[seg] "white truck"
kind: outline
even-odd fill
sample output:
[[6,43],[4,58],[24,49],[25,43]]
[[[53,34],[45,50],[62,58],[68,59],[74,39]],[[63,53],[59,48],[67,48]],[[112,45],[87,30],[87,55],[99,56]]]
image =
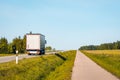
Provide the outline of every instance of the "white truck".
[[30,34],[26,34],[26,50],[28,54],[28,55],[35,54],[45,54],[45,45],[46,43],[45,36],[41,34],[36,34],[28,33]]

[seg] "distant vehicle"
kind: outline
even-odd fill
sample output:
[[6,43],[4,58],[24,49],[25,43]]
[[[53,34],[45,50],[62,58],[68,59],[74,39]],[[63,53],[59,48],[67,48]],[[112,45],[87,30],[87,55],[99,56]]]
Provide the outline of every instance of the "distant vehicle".
[[29,55],[34,54],[45,54],[45,45],[46,43],[45,36],[41,34],[36,34],[28,33],[30,34],[26,34],[26,50]]

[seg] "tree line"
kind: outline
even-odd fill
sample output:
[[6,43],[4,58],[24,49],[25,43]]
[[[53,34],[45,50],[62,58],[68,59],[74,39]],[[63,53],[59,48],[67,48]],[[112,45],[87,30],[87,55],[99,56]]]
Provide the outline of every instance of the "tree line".
[[15,53],[16,49],[17,51],[18,49],[19,53],[24,53],[26,49],[26,38],[25,34],[23,38],[20,37],[20,36],[13,39],[12,42],[8,43],[8,41],[5,37],[1,37],[0,40],[0,53]]
[[46,46],[45,50],[49,52],[50,51],[56,51],[56,49],[51,47],[52,46]]
[[120,41],[115,41],[117,42],[110,43],[106,43],[98,45],[93,45],[83,46],[78,49],[81,50],[107,50],[120,49]]

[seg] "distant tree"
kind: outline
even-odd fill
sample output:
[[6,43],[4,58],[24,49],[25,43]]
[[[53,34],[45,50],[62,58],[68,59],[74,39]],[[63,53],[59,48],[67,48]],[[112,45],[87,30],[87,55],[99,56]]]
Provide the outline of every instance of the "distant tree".
[[120,41],[116,41],[118,42],[108,43],[106,43],[98,45],[93,45],[83,46],[78,49],[81,50],[109,50],[116,49],[120,49]]
[[13,45],[16,46],[16,50],[20,51],[19,52],[19,53],[23,53],[24,52],[23,45],[24,44],[23,41],[20,36],[17,38],[13,39]]
[[23,52],[25,52],[26,48],[26,36],[25,34],[22,41],[23,45]]
[[53,51],[56,51],[55,47],[54,49],[53,47]]
[[13,51],[12,47],[12,43],[9,43],[8,46],[8,53],[12,53]]
[[52,47],[50,46],[48,46],[44,49],[47,50],[51,51],[52,49]]
[[20,53],[24,53],[26,49],[26,37],[25,34],[22,40],[20,36],[13,39],[11,43],[8,43],[7,39],[5,38],[0,38],[0,53],[15,53],[17,49],[19,52]]
[[108,43],[108,49],[110,50],[114,49],[114,47],[113,43]]
[[120,41],[117,41],[118,45],[118,49],[120,49]]
[[6,38],[1,38],[0,41],[0,53],[8,53],[8,42]]
[[83,46],[79,49],[82,50],[96,50],[97,48],[97,46],[91,45],[87,46]]
[[113,44],[113,49],[118,49],[118,45],[115,41]]
[[118,49],[120,49],[120,41],[117,41],[115,44],[115,48]]

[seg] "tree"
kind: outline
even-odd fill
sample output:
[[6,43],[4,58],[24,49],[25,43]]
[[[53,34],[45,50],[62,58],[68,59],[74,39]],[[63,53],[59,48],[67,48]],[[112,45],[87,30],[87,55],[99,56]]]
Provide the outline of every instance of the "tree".
[[54,49],[53,47],[53,51],[56,51],[55,47]]
[[25,34],[22,41],[23,45],[23,52],[25,52],[26,48],[26,36]]
[[12,53],[13,51],[12,47],[12,43],[9,43],[8,46],[8,53]]
[[120,49],[120,41],[117,41],[115,44],[115,49]]
[[48,46],[44,49],[47,50],[51,51],[52,49],[52,47],[50,46]]
[[8,53],[8,42],[6,38],[1,38],[0,41],[0,53]]
[[24,52],[23,47],[23,42],[20,36],[17,38],[13,39],[13,45],[16,46],[16,50],[20,51],[19,52],[19,53],[23,53]]
[[81,50],[109,50],[116,49],[120,49],[120,41],[116,41],[118,42],[109,43],[105,43],[100,45],[95,45],[83,46],[78,49]]
[[0,38],[0,53],[15,53],[17,49],[19,52],[20,53],[24,53],[26,49],[26,37],[25,34],[22,40],[20,36],[13,39],[11,43],[8,43],[7,39],[5,38]]
[[14,38],[12,44],[12,45],[16,46],[16,50],[20,51],[18,52],[20,53],[24,53],[26,49],[26,38],[25,34],[22,40],[20,36],[18,38]]
[[98,47],[94,45],[90,45],[88,46],[83,46],[80,48],[78,49],[83,50],[96,50],[97,48]]

